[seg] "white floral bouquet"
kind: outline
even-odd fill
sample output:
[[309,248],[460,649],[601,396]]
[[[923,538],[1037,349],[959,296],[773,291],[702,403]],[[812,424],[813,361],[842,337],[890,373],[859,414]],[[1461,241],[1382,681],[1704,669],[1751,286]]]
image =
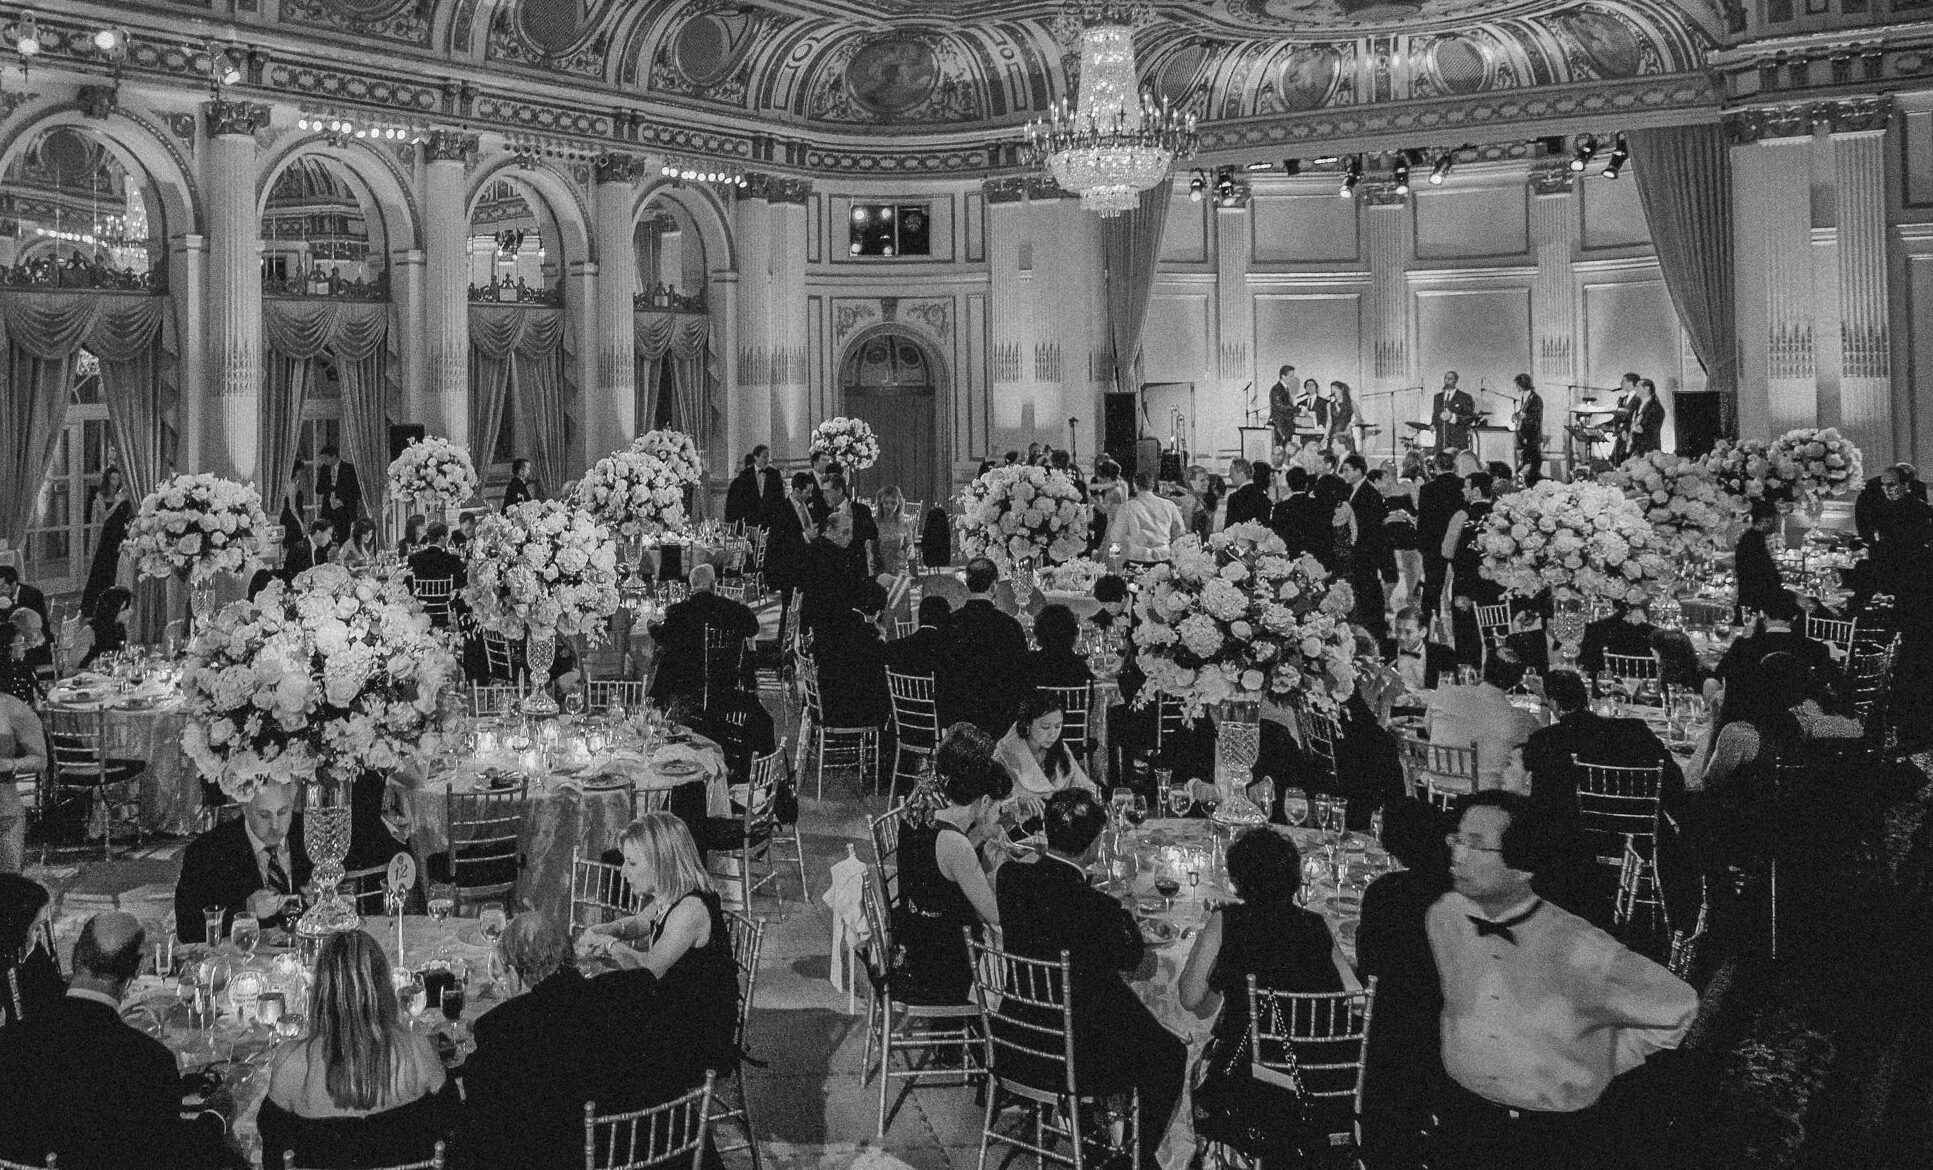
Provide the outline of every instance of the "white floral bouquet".
[[645,538],[683,529],[687,518],[684,504],[685,482],[671,465],[658,456],[642,450],[640,440],[630,449],[610,454],[594,463],[579,481],[572,497],[576,505],[620,536],[629,539]]
[[878,440],[872,428],[864,420],[842,416],[826,420],[818,425],[812,433],[809,454],[814,455],[824,453],[849,472],[866,469],[877,462],[880,452]]
[[439,746],[438,713],[447,692],[459,683],[461,668],[445,634],[439,634],[400,576],[359,575],[326,563],[300,574],[290,585],[276,579],[253,600],[233,603],[197,626],[183,675],[183,696],[189,718],[180,743],[201,774],[234,800],[245,802],[264,784],[314,779],[320,769],[342,774],[363,769],[390,769]]
[[503,512],[484,516],[466,550],[469,582],[462,595],[483,627],[508,637],[585,635],[595,642],[602,639],[606,621],[619,606],[616,546],[608,529],[586,510],[559,500],[527,501]]
[[1755,440],[1734,441],[1721,438],[1703,461],[1724,491],[1744,501],[1763,499],[1776,503],[1789,504],[1794,496],[1793,486],[1797,478],[1797,468],[1788,464],[1775,467],[1766,442]]
[[412,440],[389,466],[387,473],[387,491],[391,498],[432,501],[445,508],[459,508],[476,494],[479,484],[478,476],[468,451],[445,438],[433,436],[420,440]]
[[1709,548],[1722,528],[1739,514],[1742,500],[1722,489],[1705,460],[1693,459],[1660,450],[1627,459],[1623,464],[1599,476],[1599,482],[1616,488],[1639,505],[1655,531],[1666,540],[1674,559],[1684,551]]
[[665,463],[683,485],[696,486],[702,483],[705,470],[704,462],[693,439],[683,432],[670,429],[649,431],[635,440],[631,449],[655,456]]
[[257,488],[209,474],[184,474],[167,478],[143,498],[130,527],[126,549],[136,557],[142,575],[161,578],[179,574],[199,583],[221,572],[240,573],[251,560],[260,559],[270,526]]
[[1483,554],[1481,574],[1517,596],[1533,596],[1547,589],[1558,599],[1596,598],[1640,602],[1659,593],[1676,576],[1672,541],[1655,532],[1641,505],[1614,486],[1586,481],[1569,484],[1546,479],[1534,487],[1502,496],[1493,507],[1476,539]]
[[962,494],[962,546],[966,558],[987,557],[1008,571],[1025,559],[1038,563],[1060,563],[1082,555],[1087,544],[1090,509],[1072,478],[1066,472],[1029,465],[1015,465],[993,468],[967,485]]
[[1190,720],[1222,701],[1300,702],[1333,713],[1353,692],[1357,682],[1357,647],[1349,616],[1356,602],[1349,585],[1332,577],[1312,555],[1291,558],[1283,541],[1262,524],[1249,522],[1212,535],[1206,543],[1192,533],[1175,542],[1171,561],[1151,566],[1141,578],[1134,634],[1138,661],[1149,679],[1136,701],[1144,704],[1157,692],[1180,700]]
[[1105,564],[1083,556],[1044,569],[1037,574],[1036,583],[1043,592],[1090,596],[1098,579],[1110,571]]
[[1787,432],[1769,445],[1768,456],[1775,466],[1792,468],[1796,474],[1793,483],[1796,496],[1807,506],[1816,508],[1827,498],[1838,497],[1863,485],[1863,461],[1861,451],[1835,428],[1799,428]]

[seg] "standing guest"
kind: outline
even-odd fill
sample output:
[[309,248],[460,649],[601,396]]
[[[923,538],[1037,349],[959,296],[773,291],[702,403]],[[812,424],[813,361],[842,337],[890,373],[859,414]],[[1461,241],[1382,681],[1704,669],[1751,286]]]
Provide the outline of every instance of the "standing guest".
[[80,654],[75,669],[86,670],[104,654],[117,653],[126,648],[128,634],[125,622],[125,615],[132,602],[132,593],[128,588],[116,585],[109,588],[100,595],[90,618],[78,637],[74,651]]
[[885,646],[885,661],[888,669],[898,674],[936,676],[942,659],[951,647],[948,631],[952,609],[945,597],[929,594],[922,598],[918,609],[916,629],[905,636],[891,640]]
[[1388,553],[1385,496],[1368,479],[1368,464],[1362,455],[1353,453],[1342,461],[1339,475],[1350,488],[1349,505],[1354,514],[1357,544],[1353,570],[1349,580],[1356,598],[1355,622],[1379,640],[1387,636],[1388,627],[1380,569]]
[[970,1002],[972,975],[964,931],[999,925],[999,913],[991,883],[981,861],[980,848],[999,832],[998,808],[1008,794],[1009,782],[968,738],[949,736],[940,743],[933,767],[944,806],[933,811],[929,822],[903,827],[897,848],[897,900],[892,909],[896,960],[892,975],[893,999],[907,1003],[955,1005]]
[[1057,697],[1037,691],[1021,708],[1014,722],[996,746],[995,760],[1005,768],[1015,782],[1015,797],[1023,803],[1028,819],[1039,813],[1043,801],[1054,793],[1076,787],[1099,791],[1062,739],[1064,713]]
[[1313,491],[1314,498],[1326,525],[1323,537],[1312,552],[1330,572],[1346,581],[1353,579],[1357,562],[1355,513],[1349,504],[1350,487],[1338,476],[1325,475],[1316,480]]
[[204,936],[204,911],[219,907],[223,912],[220,928],[224,938],[235,913],[252,913],[266,926],[276,923],[287,900],[309,881],[312,867],[296,824],[296,786],[291,783],[266,783],[243,806],[243,816],[224,822],[193,840],[184,851],[175,893],[176,930],[182,942],[221,942]]
[[765,569],[767,584],[779,593],[781,601],[781,617],[777,639],[782,648],[786,642],[786,626],[791,617],[794,600],[804,583],[809,535],[816,530],[809,511],[813,482],[810,473],[801,471],[793,474],[791,491],[785,502],[771,514],[766,546]]
[[678,1093],[701,1086],[708,1070],[727,1075],[737,1067],[736,1028],[739,988],[731,937],[719,902],[687,826],[670,812],[650,812],[633,822],[620,837],[623,876],[633,893],[647,900],[642,913],[590,928],[583,939],[626,969],[598,979],[616,980],[613,995],[654,976],[656,1003],[646,1034],[632,1039],[640,1050],[658,1052],[665,1087]]
[[709,677],[707,638],[714,635],[741,642],[757,637],[760,622],[747,605],[716,593],[716,569],[709,563],[699,563],[688,574],[689,596],[665,609],[663,620],[652,627],[651,633],[657,647],[658,664],[650,689],[650,698],[662,707],[681,699],[696,707],[709,686],[725,691],[735,690],[741,679],[716,672]]
[[1775,504],[1759,498],[1750,504],[1750,526],[1738,537],[1735,548],[1736,603],[1742,621],[1745,614],[1754,611],[1763,612],[1775,606],[1774,598],[1785,594],[1785,587],[1768,542],[1770,535],[1778,529],[1779,513]]
[[1295,366],[1286,364],[1280,367],[1278,379],[1268,389],[1269,413],[1269,424],[1274,434],[1275,447],[1285,450],[1293,445],[1297,411]]
[[[30,610],[39,616],[43,628],[51,626],[44,592],[36,586],[22,582],[18,569],[11,565],[0,565],[0,617],[7,617],[22,609]],[[92,613],[91,608],[82,611]]]
[[500,507],[507,510],[526,501],[543,498],[542,493],[532,474],[531,459],[520,457],[512,460],[511,478],[506,485]]
[[1933,511],[1925,498],[1925,484],[1919,483],[1911,464],[1900,464],[1885,469],[1860,494],[1854,505],[1855,524],[1862,539],[1868,544],[1876,584],[1881,591],[1896,592],[1901,579],[1908,573],[1910,560],[1924,552],[1933,533]]
[[367,517],[359,517],[353,521],[349,530],[349,538],[336,558],[336,563],[353,571],[360,571],[368,568],[374,564],[377,556],[375,523]]
[[1028,667],[1028,642],[1017,621],[997,608],[993,600],[999,571],[992,561],[980,556],[965,566],[966,601],[953,613],[950,624],[952,648],[935,678],[940,725],[970,722],[995,739],[1004,735],[1034,686]]
[[27,867],[27,810],[19,797],[19,776],[46,774],[46,732],[41,725],[41,719],[16,695],[0,691],[0,872],[16,874]]
[[1628,404],[1630,415],[1627,458],[1641,457],[1661,449],[1665,409],[1657,394],[1655,383],[1649,377],[1638,380],[1636,397]]
[[1273,532],[1285,542],[1289,556],[1294,557],[1307,553],[1320,555],[1322,550],[1333,547],[1330,527],[1332,515],[1325,513],[1312,491],[1313,481],[1304,468],[1292,465],[1283,476],[1287,495],[1274,505],[1269,523]]
[[1444,539],[1453,518],[1464,507],[1465,493],[1461,474],[1456,471],[1456,457],[1453,453],[1439,452],[1435,458],[1435,474],[1419,488],[1417,507],[1417,538],[1422,560],[1422,584],[1421,609],[1427,623],[1433,623],[1440,614],[1443,586],[1448,576],[1449,558],[1443,554]]
[[1477,607],[1497,604],[1502,598],[1502,586],[1481,574],[1483,552],[1479,539],[1492,506],[1493,479],[1487,472],[1477,471],[1464,476],[1464,507],[1451,518],[1439,550],[1442,557],[1450,565],[1452,586],[1451,616],[1459,661],[1475,666],[1483,660],[1482,631],[1478,622]]
[[406,520],[404,532],[397,545],[397,555],[406,561],[424,543],[429,525],[428,517],[421,514],[411,514]]
[[1090,523],[1089,552],[1098,552],[1107,548],[1109,531],[1112,525],[1114,514],[1127,499],[1126,485],[1122,481],[1122,467],[1113,459],[1105,455],[1096,461],[1094,476],[1087,489],[1093,513]]
[[317,457],[316,490],[320,515],[329,517],[337,534],[347,535],[363,511],[363,493],[355,466],[341,459],[338,446],[332,444],[323,446]]
[[[1393,580],[1397,587],[1391,606],[1414,606],[1419,604],[1424,561],[1419,550],[1417,523],[1417,492],[1424,478],[1424,463],[1420,452],[1410,451],[1405,457],[1398,473],[1392,480],[1376,484],[1385,495],[1384,540],[1390,552],[1384,580]],[[1395,573],[1392,579],[1387,573],[1392,567]]]
[[1662,790],[1667,808],[1673,806],[1684,793],[1684,773],[1665,745],[1642,719],[1604,717],[1590,710],[1588,691],[1582,678],[1571,670],[1553,671],[1544,682],[1544,696],[1557,716],[1554,723],[1532,732],[1522,751],[1530,785],[1529,795],[1551,821],[1561,826],[1575,820],[1578,777],[1572,757],[1591,764],[1625,767],[1663,766]]
[[920,559],[923,565],[931,567],[944,566],[952,562],[952,523],[945,506],[936,502],[926,510],[919,536]]
[[1627,372],[1622,377],[1618,393],[1617,405],[1612,418],[1605,428],[1607,434],[1614,438],[1610,466],[1615,467],[1623,463],[1629,456],[1630,427],[1642,377],[1634,372]]
[[1062,687],[1085,686],[1093,682],[1093,675],[1084,656],[1075,650],[1080,631],[1079,623],[1069,608],[1059,603],[1043,607],[1035,619],[1034,636],[1038,648],[1031,653],[1030,662],[1033,681],[1036,687]]
[[1374,879],[1364,892],[1356,942],[1357,961],[1363,980],[1377,980],[1374,1023],[1366,1049],[1362,1123],[1364,1164],[1371,1170],[1411,1170],[1423,1164],[1423,1150],[1442,1071],[1439,1025],[1444,999],[1425,924],[1429,908],[1449,889],[1448,856],[1441,820],[1435,808],[1421,799],[1395,799],[1383,807],[1382,846],[1403,868]]
[[1484,665],[1481,681],[1471,684],[1439,687],[1427,700],[1427,725],[1431,743],[1462,748],[1474,745],[1477,751],[1477,784],[1479,788],[1523,787],[1521,750],[1538,727],[1537,716],[1511,703],[1507,692],[1522,680],[1524,667],[1502,655],[1493,655]]
[[1155,491],[1154,475],[1151,470],[1138,469],[1134,477],[1135,494],[1115,509],[1106,538],[1108,546],[1120,545],[1127,559],[1134,562],[1151,563],[1168,559],[1172,543],[1186,533],[1187,529],[1180,510],[1175,504]]
[[278,521],[283,530],[283,544],[287,554],[292,555],[306,543],[308,498],[307,491],[309,466],[306,460],[298,458],[293,462],[285,488],[283,504]]
[[400,1017],[392,970],[380,943],[362,930],[327,935],[316,958],[307,1036],[278,1050],[269,1067],[267,1092],[258,1117],[264,1166],[277,1166],[291,1150],[298,1166],[386,1166],[428,1159],[454,1122],[457,1103],[430,1037],[416,1032]]
[[1514,415],[1516,458],[1518,467],[1541,471],[1543,463],[1544,421],[1544,403],[1529,374],[1520,372],[1514,379],[1519,395]]
[[[182,1121],[183,1093],[174,1055],[160,1042],[122,1020],[121,1003],[142,965],[145,933],[139,921],[125,912],[109,911],[87,920],[74,947],[72,975],[64,996],[37,1015],[0,1030],[0,1085],[7,1085],[7,1102],[0,1110],[0,1157],[19,1164],[40,1165],[52,1155],[60,1166],[82,1170],[124,1170],[211,1165],[215,1151]],[[384,987],[392,1006],[395,993]]]
[[845,516],[852,535],[846,553],[852,563],[851,575],[856,578],[870,578],[877,573],[879,530],[873,512],[868,505],[851,497],[844,472],[836,472],[827,476],[824,482],[825,499],[829,510],[828,515],[838,514]]
[[1327,397],[1326,446],[1332,452],[1341,451],[1351,454],[1357,453],[1353,429],[1357,424],[1356,409],[1350,388],[1346,382],[1338,380],[1329,384]]
[[724,519],[727,524],[756,524],[761,516],[761,479],[752,454],[743,456],[740,472],[733,478],[728,488],[725,502]]
[[830,512],[822,522],[815,537],[806,547],[801,584],[804,594],[801,613],[805,626],[815,629],[827,620],[840,619],[852,608],[854,591],[862,585],[876,584],[865,571],[865,567],[855,556],[856,540],[851,513],[842,509]]
[[768,445],[759,444],[745,457],[743,469],[735,479],[727,497],[725,518],[727,522],[741,521],[751,526],[768,527],[772,518],[785,501],[785,487],[781,473],[770,465]]
[[913,549],[914,535],[912,522],[905,515],[906,503],[903,493],[896,485],[888,485],[877,495],[872,512],[876,545],[876,575],[896,575],[907,570],[909,553]]
[[[847,592],[844,607],[828,613],[814,628],[812,655],[817,668],[823,716],[827,726],[837,728],[884,727],[891,721],[892,711],[886,676],[885,649],[875,619],[885,604],[885,593],[876,582],[863,581]],[[881,752],[882,765],[890,753]]]
[[55,1011],[66,989],[50,930],[50,895],[45,887],[20,873],[0,867],[0,1036],[10,1027]]
[[[1056,792],[1044,805],[1046,854],[1034,862],[1011,861],[999,870],[995,896],[1007,951],[1029,958],[1057,962],[1065,952],[1069,963],[1076,1092],[1088,1097],[1139,1089],[1141,1110],[1140,1170],[1155,1170],[1160,1135],[1166,1132],[1184,1086],[1188,1053],[1182,1041],[1163,1028],[1121,976],[1141,966],[1145,944],[1131,913],[1112,896],[1088,885],[1086,866],[1095,859],[1107,815],[1093,793],[1081,788]],[[1016,1053],[1005,1073],[1050,1091],[1067,1087],[1060,1069],[1034,1068]]]
[[1250,461],[1238,458],[1230,463],[1230,477],[1235,486],[1228,497],[1225,526],[1230,527],[1244,523],[1267,523],[1271,507],[1266,484],[1257,481]]
[[826,451],[814,451],[809,455],[808,464],[810,474],[813,478],[812,501],[814,523],[822,522],[829,506],[825,499],[825,489],[828,476],[839,470],[838,466]]
[[118,577],[121,548],[134,515],[135,505],[117,468],[110,466],[103,470],[102,477],[90,509],[90,526],[94,528],[95,537],[88,574],[80,602],[81,612],[88,612],[101,592],[115,583]]
[[1697,994],[1681,980],[1576,916],[1537,898],[1531,882],[1549,863],[1556,836],[1528,798],[1511,793],[1481,792],[1460,800],[1451,861],[1452,890],[1430,908],[1426,925],[1444,996],[1441,1030],[1446,1078],[1437,1111],[1440,1125],[1432,1166],[1453,1170],[1545,1170],[1558,1149],[1566,1165],[1600,1167],[1618,1165],[1620,1144],[1643,1118],[1615,1116],[1599,1100],[1615,1078],[1683,1040],[1697,1010]]

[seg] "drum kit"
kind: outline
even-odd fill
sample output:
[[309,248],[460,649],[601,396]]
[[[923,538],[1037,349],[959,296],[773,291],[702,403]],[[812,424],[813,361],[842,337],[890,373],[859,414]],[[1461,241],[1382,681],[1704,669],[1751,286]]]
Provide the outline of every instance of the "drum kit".
[[1615,407],[1602,407],[1593,402],[1572,408],[1573,421],[1565,428],[1570,439],[1583,445],[1586,464],[1595,464],[1599,459],[1597,448],[1600,444],[1614,443],[1616,438],[1615,416],[1618,412]]

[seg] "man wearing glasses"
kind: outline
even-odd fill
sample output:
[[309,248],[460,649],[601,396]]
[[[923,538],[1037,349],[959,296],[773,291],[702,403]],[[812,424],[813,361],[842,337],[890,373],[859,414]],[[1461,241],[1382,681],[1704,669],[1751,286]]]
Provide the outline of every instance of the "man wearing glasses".
[[1458,829],[1449,836],[1453,890],[1431,906],[1425,923],[1444,992],[1441,1032],[1446,1080],[1438,1110],[1440,1148],[1431,1165],[1449,1170],[1538,1170],[1553,1165],[1553,1151],[1563,1151],[1562,1165],[1601,1168],[1628,1162],[1628,1128],[1642,1119],[1613,1116],[1601,1098],[1615,1077],[1640,1066],[1652,1053],[1677,1047],[1689,1029],[1699,1005],[1693,988],[1578,917],[1539,898],[1532,888],[1533,877],[1550,869],[1559,838],[1550,820],[1523,795],[1491,790],[1468,795],[1458,803]]

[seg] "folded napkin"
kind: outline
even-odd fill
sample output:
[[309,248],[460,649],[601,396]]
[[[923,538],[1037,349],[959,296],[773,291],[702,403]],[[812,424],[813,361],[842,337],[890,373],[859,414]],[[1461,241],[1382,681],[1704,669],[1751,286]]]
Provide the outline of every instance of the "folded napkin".
[[703,755],[692,745],[683,743],[668,743],[655,750],[650,759],[650,766],[654,769],[674,768],[680,770],[702,769],[705,763]]

